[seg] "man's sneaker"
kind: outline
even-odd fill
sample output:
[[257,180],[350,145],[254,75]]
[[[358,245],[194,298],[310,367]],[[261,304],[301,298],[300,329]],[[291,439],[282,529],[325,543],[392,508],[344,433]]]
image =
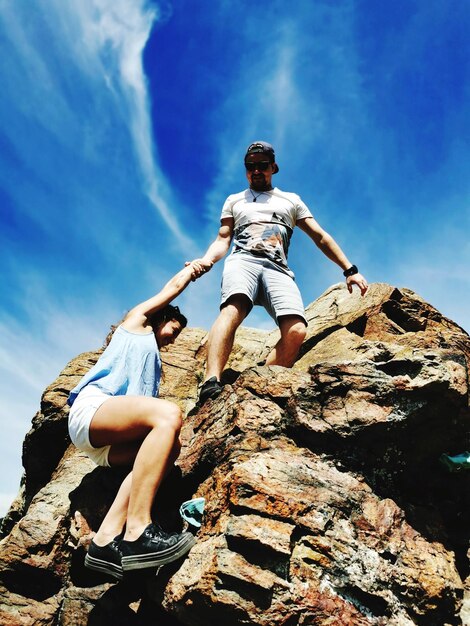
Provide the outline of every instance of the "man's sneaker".
[[147,526],[142,534],[137,540],[131,541],[122,540],[120,547],[122,554],[122,567],[124,571],[134,570],[157,567],[176,560],[188,552],[195,542],[195,538],[193,534],[189,532],[177,533],[166,533],[156,524],[152,523]]
[[108,574],[121,581],[123,574],[121,563],[121,557],[120,546],[118,538],[115,539],[103,547],[96,545],[92,540],[89,547],[88,552],[85,557],[85,566],[99,572]]
[[205,402],[208,398],[214,398],[220,394],[222,390],[223,386],[217,379],[215,376],[213,376],[203,383],[200,389],[198,403],[201,407]]

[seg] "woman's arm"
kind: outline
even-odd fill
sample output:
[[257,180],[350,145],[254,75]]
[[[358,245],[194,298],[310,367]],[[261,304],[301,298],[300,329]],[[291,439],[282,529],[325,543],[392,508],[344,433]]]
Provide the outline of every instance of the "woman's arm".
[[148,332],[148,317],[153,313],[163,308],[181,293],[191,281],[202,275],[205,271],[200,264],[196,262],[192,262],[169,280],[159,293],[139,304],[129,311],[121,325],[127,330],[134,332]]

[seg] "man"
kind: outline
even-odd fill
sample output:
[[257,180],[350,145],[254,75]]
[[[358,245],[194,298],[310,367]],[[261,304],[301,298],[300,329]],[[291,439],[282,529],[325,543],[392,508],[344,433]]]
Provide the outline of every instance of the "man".
[[301,296],[287,263],[288,248],[293,229],[297,225],[311,238],[319,249],[342,269],[350,294],[354,285],[358,286],[363,296],[367,290],[367,282],[345,255],[337,243],[314,219],[308,208],[296,194],[284,192],[272,186],[272,176],[279,171],[273,147],[264,141],[256,141],[248,147],[245,157],[245,165],[249,188],[239,193],[228,197],[222,209],[220,230],[217,237],[199,262],[208,270],[227,253],[233,238],[234,248],[226,261],[223,274],[220,313],[209,333],[205,383],[200,388],[199,405],[220,393],[222,386],[220,378],[233,346],[235,332],[255,304],[262,304],[278,325],[282,335],[266,359],[266,364],[292,367],[306,334],[307,323]]

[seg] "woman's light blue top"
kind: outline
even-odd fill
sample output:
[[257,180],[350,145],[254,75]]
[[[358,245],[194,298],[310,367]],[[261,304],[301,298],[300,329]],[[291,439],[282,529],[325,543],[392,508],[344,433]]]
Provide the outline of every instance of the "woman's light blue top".
[[161,360],[158,347],[154,333],[140,334],[129,332],[120,325],[115,331],[109,344],[96,363],[69,394],[68,403],[71,407],[79,392],[87,385],[92,384],[100,389],[105,393],[111,395],[136,395],[157,397],[159,388],[161,375]]

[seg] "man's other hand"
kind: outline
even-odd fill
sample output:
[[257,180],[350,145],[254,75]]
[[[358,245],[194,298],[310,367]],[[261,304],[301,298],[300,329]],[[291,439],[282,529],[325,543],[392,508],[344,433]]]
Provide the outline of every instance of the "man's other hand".
[[366,279],[359,273],[357,273],[347,277],[346,282],[347,287],[349,292],[352,293],[354,285],[358,286],[361,292],[361,296],[364,296],[368,289],[368,285]]

